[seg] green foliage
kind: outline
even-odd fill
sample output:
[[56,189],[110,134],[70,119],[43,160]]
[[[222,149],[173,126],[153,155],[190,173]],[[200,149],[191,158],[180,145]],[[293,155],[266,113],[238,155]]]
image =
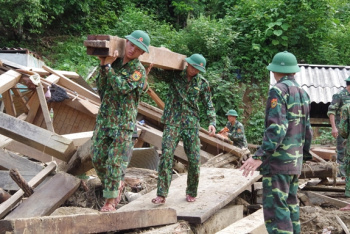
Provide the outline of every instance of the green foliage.
[[313,138],[312,144],[331,145],[336,145],[336,140],[332,135],[332,133],[331,128],[327,127],[323,127],[325,128],[319,128],[319,136],[317,138]]

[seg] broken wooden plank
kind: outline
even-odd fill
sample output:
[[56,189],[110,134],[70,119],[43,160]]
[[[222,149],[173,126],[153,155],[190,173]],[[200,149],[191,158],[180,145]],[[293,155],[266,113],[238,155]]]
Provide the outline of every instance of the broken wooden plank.
[[[162,68],[162,69],[183,70],[185,66],[185,60],[186,56],[178,53],[173,52],[168,49],[163,47],[159,47],[149,46],[149,53],[145,53],[138,58],[142,63],[146,65],[151,64],[155,67]],[[120,38],[116,36],[104,35],[88,35],[87,40],[84,41],[84,44],[87,48],[87,54],[90,55],[101,56],[99,57],[113,56],[114,51],[118,49],[118,57],[124,57],[125,40],[124,38]]]
[[100,233],[117,231],[163,225],[177,223],[176,212],[174,209],[166,208],[158,208],[158,209],[121,212],[115,212],[92,214],[83,214],[37,217],[9,220],[0,220],[0,233],[10,232],[19,233],[46,233],[57,234],[64,233],[68,234],[83,233],[89,232],[90,233]]
[[37,92],[34,92],[30,99],[29,100],[27,104],[29,107],[29,111],[26,120],[26,122],[33,123],[34,120],[36,116],[39,109],[40,105],[39,97]]
[[18,88],[13,88],[11,89],[14,94],[18,99],[19,101],[20,99],[20,103],[25,113],[28,113],[29,109],[29,105],[28,107],[27,102],[26,100]]
[[60,135],[68,139],[72,140],[75,147],[78,147],[84,144],[89,140],[91,139],[93,135],[93,131],[86,131],[88,132],[83,132],[68,134]]
[[[24,194],[23,190],[18,190],[16,193],[11,196],[11,198],[0,204],[0,219],[4,217],[21,199]],[[41,183],[45,178],[49,174],[56,169],[56,164],[55,162],[51,162],[46,168],[41,171],[32,179],[27,183],[31,186],[35,187]]]
[[75,151],[72,141],[68,139],[56,134],[21,120],[15,118],[3,113],[0,113],[0,134],[4,135],[22,143],[42,151],[64,161],[68,161]]
[[216,233],[217,234],[225,234],[240,233],[261,234],[266,234],[268,233],[265,226],[263,214],[263,209],[260,209],[252,214],[238,221],[227,227]]
[[79,186],[81,181],[79,178],[75,177],[63,172],[59,172],[48,181],[39,188],[27,199],[8,215],[5,218],[5,220],[13,219],[26,218],[49,215],[57,208],[65,202],[76,190]]
[[350,234],[349,230],[345,224],[338,215],[335,215],[336,218],[338,223],[339,223],[346,234]]
[[[244,177],[239,169],[207,168],[201,168],[199,181],[198,194],[196,202],[186,202],[185,192],[187,184],[187,175],[183,175],[173,180],[170,187],[168,196],[164,205],[165,207],[175,208],[179,220],[185,220],[190,222],[199,224],[204,222],[219,210],[230,202],[248,187],[262,177],[257,170],[252,176]],[[130,203],[118,209],[121,211],[126,211],[144,209],[152,209],[158,206],[151,202],[152,198],[156,197],[156,191],[155,189]]]
[[[139,139],[143,140],[143,141],[155,146],[161,149],[162,147],[161,145],[163,132],[149,126],[148,126],[137,124],[137,127],[141,129],[142,131],[139,137]],[[187,156],[184,150],[183,142],[181,140],[175,150],[174,155],[186,161],[188,161]],[[214,156],[202,150],[200,150],[201,159],[201,163],[204,163],[208,160]]]
[[236,156],[230,153],[225,153],[227,154],[220,154],[210,159],[204,164],[203,163],[202,167],[215,167],[219,168],[228,163],[239,160],[240,159]]
[[0,93],[3,93],[16,85],[19,81],[22,75],[19,73],[13,70],[10,70],[0,75]]
[[53,122],[52,124],[53,120],[51,118],[47,104],[47,102],[45,96],[45,95],[42,84],[40,83],[39,83],[37,88],[36,88],[38,95],[41,107],[41,108],[45,122],[47,129],[52,132],[56,132],[54,131]]

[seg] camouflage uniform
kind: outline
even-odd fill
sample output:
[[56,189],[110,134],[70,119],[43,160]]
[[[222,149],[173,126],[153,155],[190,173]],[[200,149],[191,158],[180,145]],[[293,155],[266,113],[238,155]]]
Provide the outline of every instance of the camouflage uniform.
[[[342,106],[346,104],[350,103],[350,93],[344,88],[343,90],[338,93],[333,95],[331,104],[329,105],[327,115],[333,114],[335,117],[335,123],[337,128],[338,128],[340,120],[340,114]],[[343,142],[344,144],[344,139],[339,133],[336,140],[337,142],[337,148],[336,146],[337,152],[337,161],[339,165],[340,174],[341,176],[345,175],[344,168],[344,147]]]
[[308,95],[296,82],[293,75],[289,75],[280,79],[275,86],[270,89],[266,107],[265,127],[265,131],[262,145],[256,152],[253,158],[263,160],[260,168],[260,172],[263,176],[263,203],[265,223],[268,233],[300,233],[299,210],[297,195],[298,177],[301,173],[303,158],[303,153],[309,153],[312,137],[309,112],[310,112],[310,100]]
[[157,188],[157,196],[167,197],[171,181],[174,152],[177,145],[182,137],[185,152],[188,158],[188,176],[186,193],[193,197],[197,197],[197,191],[199,180],[200,146],[199,132],[200,124],[200,112],[198,104],[201,100],[206,110],[211,125],[216,126],[216,118],[215,109],[212,102],[209,84],[207,80],[202,77],[202,75],[198,74],[192,78],[190,82],[187,81],[187,68],[182,71],[168,71],[166,76],[162,75],[162,79],[169,83],[169,92],[165,103],[165,107],[161,121],[165,124],[162,141],[162,155],[160,159],[158,172],[159,172]]
[[123,179],[125,172],[133,146],[132,137],[136,122],[137,108],[145,83],[146,74],[145,69],[138,59],[134,59],[123,65],[123,59],[119,58],[112,64],[112,68],[105,70],[101,68],[97,81],[97,87],[102,101],[96,121],[95,131],[93,135],[92,154],[92,161],[95,169],[104,186],[103,196],[106,198],[114,198],[118,196],[119,181]]
[[339,124],[339,134],[345,139],[346,139],[344,159],[345,180],[346,182],[345,191],[345,195],[346,197],[350,197],[350,137],[349,139],[350,125],[349,123],[350,119],[350,104],[345,104],[341,109],[340,121]]
[[233,145],[238,147],[241,148],[247,148],[248,146],[246,138],[244,132],[244,128],[243,124],[236,120],[234,125],[232,126],[231,122],[227,122],[226,126],[229,130],[228,138],[233,141]]

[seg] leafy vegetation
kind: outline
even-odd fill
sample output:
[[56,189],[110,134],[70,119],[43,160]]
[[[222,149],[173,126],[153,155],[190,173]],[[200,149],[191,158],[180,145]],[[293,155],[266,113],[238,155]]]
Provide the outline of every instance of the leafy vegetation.
[[[269,88],[269,73],[266,69],[274,54],[280,51],[287,50],[295,54],[299,63],[345,65],[350,65],[350,3],[346,0],[230,0],[118,0],[114,1],[100,0],[67,0],[2,0],[0,4],[2,11],[0,18],[0,47],[26,47],[42,55],[48,65],[58,69],[76,71],[85,78],[98,62],[96,58],[87,55],[83,42],[88,34],[107,34],[124,36],[136,29],[141,29],[150,33],[152,46],[163,46],[175,51],[189,56],[193,53],[202,53],[207,59],[207,72],[203,75],[210,82],[218,119],[218,128],[223,127],[227,121],[225,114],[228,109],[235,108],[239,114],[239,120],[245,125],[248,142],[259,144],[263,136],[265,99]],[[166,98],[167,86],[161,82],[155,82],[150,77],[150,85],[162,99]],[[202,126],[207,127],[207,121],[202,113]],[[148,96],[144,96],[143,101],[153,103]]]

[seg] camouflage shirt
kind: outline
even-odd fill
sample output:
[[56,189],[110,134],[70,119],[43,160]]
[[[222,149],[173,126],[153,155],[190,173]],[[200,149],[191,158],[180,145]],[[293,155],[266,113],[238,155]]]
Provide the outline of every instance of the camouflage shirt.
[[[346,147],[350,147],[349,143],[350,139],[349,137],[348,139],[349,133],[350,128],[349,130],[350,124],[349,126],[350,116],[350,104],[345,104],[341,109],[340,119],[339,126],[339,134],[345,139],[347,139]],[[347,152],[349,152],[348,149]]]
[[103,129],[112,131],[119,129],[124,129],[133,131],[136,123],[137,108],[145,83],[146,74],[145,69],[138,59],[134,59],[123,65],[122,63],[123,59],[119,58],[112,64],[112,68],[107,71],[101,69],[97,79],[97,86],[101,99],[102,103],[100,107],[96,122],[97,126]]
[[308,95],[299,85],[291,74],[280,79],[275,86],[270,89],[266,106],[265,127],[263,142],[261,146],[255,153],[254,157],[260,157],[263,162],[260,167],[260,171],[262,175],[280,174],[297,175],[301,173],[303,158],[303,153],[308,154],[310,149],[312,137],[312,131],[310,123],[310,100]]
[[231,122],[227,122],[226,126],[229,130],[228,138],[233,141],[233,145],[238,147],[241,148],[245,147],[246,149],[248,146],[247,141],[244,132],[244,125],[236,120],[234,125],[232,126]]
[[335,121],[336,125],[338,125],[340,120],[340,112],[343,105],[350,103],[350,94],[345,88],[338,93],[333,95],[331,104],[329,105],[327,114],[328,116],[331,114],[335,115]]
[[162,77],[160,73],[157,77],[162,80],[166,81],[169,85],[169,91],[165,103],[165,107],[161,121],[162,123],[175,126],[179,126],[183,128],[200,128],[200,112],[198,104],[201,101],[206,109],[206,112],[211,125],[216,126],[216,115],[214,106],[211,97],[210,87],[208,81],[200,74],[198,74],[192,78],[188,83],[187,78],[187,68],[182,71],[165,71]]

